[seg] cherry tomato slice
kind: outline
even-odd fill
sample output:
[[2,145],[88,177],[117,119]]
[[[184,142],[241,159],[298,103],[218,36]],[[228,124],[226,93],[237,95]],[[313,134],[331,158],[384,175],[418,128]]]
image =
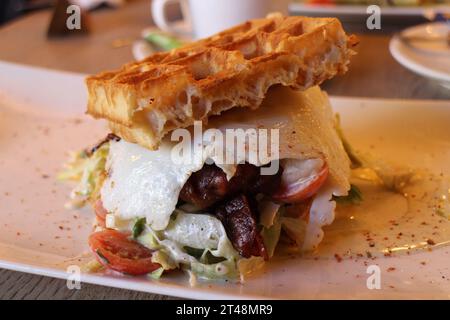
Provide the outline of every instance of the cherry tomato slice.
[[97,220],[97,224],[102,227],[105,228],[106,226],[106,216],[108,213],[105,208],[104,208],[101,200],[97,200],[94,204],[94,208]]
[[128,239],[129,235],[112,229],[109,229],[91,234],[89,238],[89,245],[95,254],[98,261],[107,268],[124,273],[132,275],[140,275],[149,273],[161,267],[160,265],[151,261],[152,251],[135,241]]
[[276,193],[272,195],[272,199],[276,201],[287,203],[296,203],[301,202],[315,195],[326,180],[329,172],[328,167],[324,161],[322,168],[318,171],[311,174],[305,177],[301,177],[297,180],[288,182],[282,180],[280,188]]

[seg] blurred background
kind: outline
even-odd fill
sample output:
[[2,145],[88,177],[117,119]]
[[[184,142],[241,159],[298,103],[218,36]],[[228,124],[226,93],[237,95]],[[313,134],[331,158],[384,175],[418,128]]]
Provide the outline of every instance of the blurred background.
[[[199,0],[0,0],[0,60],[49,68],[84,73],[96,73],[106,69],[114,69],[134,59],[138,60],[157,51],[167,50],[248,19],[263,16],[268,12],[277,11],[285,14],[330,17],[339,17],[347,33],[356,33],[360,42],[348,73],[325,82],[322,87],[330,93],[336,95],[395,98],[450,99],[450,33],[449,29],[450,0]],[[80,29],[69,30],[65,25],[72,14],[67,9],[73,3],[81,8]],[[368,11],[369,6],[374,4],[380,7],[380,15],[373,20],[373,11]]]
[[[274,6],[277,10],[284,7],[292,14],[299,14],[313,16],[337,16],[344,22],[350,24],[358,21],[362,23],[367,6],[375,4],[383,8],[385,16],[394,25],[402,26],[420,21],[424,21],[428,20],[426,11],[435,8],[444,7],[450,4],[450,0],[290,0],[273,0]],[[50,8],[55,7],[58,0],[2,0],[0,3],[0,25],[29,13]],[[137,0],[76,0],[71,3],[80,4],[90,9],[100,9],[110,7],[117,7]],[[175,4],[172,9],[172,13],[176,15],[178,11]]]

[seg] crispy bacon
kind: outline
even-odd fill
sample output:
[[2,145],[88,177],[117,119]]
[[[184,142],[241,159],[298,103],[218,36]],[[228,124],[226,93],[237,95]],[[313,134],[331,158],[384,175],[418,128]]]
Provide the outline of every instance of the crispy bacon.
[[257,226],[257,217],[247,196],[241,194],[226,201],[215,209],[215,213],[224,226],[228,236],[234,247],[242,257],[248,258],[252,256],[261,256],[267,260],[268,256],[267,252]]
[[228,181],[224,172],[220,168],[215,165],[205,165],[200,171],[193,173],[181,190],[179,198],[184,201],[193,204],[202,209],[209,208],[218,203],[235,195],[244,193],[254,195],[261,193],[268,195],[272,194],[279,186],[281,182],[281,169],[274,175],[260,175],[260,168],[250,164],[239,164],[236,169],[235,175]]
[[229,184],[226,175],[221,169],[214,165],[205,165],[200,171],[193,173],[183,187],[179,195],[180,200],[193,204],[202,209],[209,207],[225,197],[229,190]]

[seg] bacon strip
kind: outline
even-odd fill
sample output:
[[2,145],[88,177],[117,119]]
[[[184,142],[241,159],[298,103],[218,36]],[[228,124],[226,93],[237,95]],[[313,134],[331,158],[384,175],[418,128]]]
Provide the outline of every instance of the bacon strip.
[[234,247],[242,257],[247,258],[254,256],[261,256],[267,260],[268,256],[267,252],[257,226],[257,217],[254,211],[247,196],[241,194],[227,201],[216,208],[215,212],[216,216],[220,219],[223,224],[228,236]]

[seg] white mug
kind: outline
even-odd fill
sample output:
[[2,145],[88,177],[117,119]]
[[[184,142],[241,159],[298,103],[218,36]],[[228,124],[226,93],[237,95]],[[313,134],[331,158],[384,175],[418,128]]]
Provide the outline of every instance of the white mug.
[[[162,30],[167,32],[198,39],[210,36],[225,29],[244,22],[250,19],[265,17],[272,10],[272,0],[152,0],[152,14],[155,24]],[[181,27],[168,21],[165,12],[166,5],[179,2],[186,28]]]

